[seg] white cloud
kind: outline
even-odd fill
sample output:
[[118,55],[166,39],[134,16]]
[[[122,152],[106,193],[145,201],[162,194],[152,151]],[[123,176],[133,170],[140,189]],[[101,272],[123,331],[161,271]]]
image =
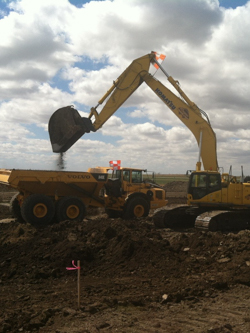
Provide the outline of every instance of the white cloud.
[[[167,72],[180,82],[183,90],[198,106],[208,113],[213,127],[217,135],[219,164],[227,168],[232,164],[239,173],[243,161],[250,170],[247,158],[249,150],[249,100],[250,80],[248,76],[250,44],[250,2],[243,6],[232,9],[221,8],[218,0],[134,0],[92,1],[77,9],[66,0],[21,0],[8,3],[12,10],[8,13],[0,7],[0,29],[3,33],[0,42],[0,87],[1,139],[0,167],[15,167],[15,163],[27,168],[55,168],[57,157],[51,151],[50,142],[40,137],[31,124],[35,124],[46,132],[49,118],[56,109],[66,105],[77,104],[85,117],[90,107],[95,106],[116,79],[133,60],[153,50],[164,53],[166,57],[163,65]],[[68,169],[86,170],[90,166],[107,164],[110,159],[121,159],[123,164],[154,169],[158,172],[184,172],[195,167],[198,154],[197,144],[191,133],[144,83],[124,104],[135,109],[128,112],[124,109],[110,118],[97,133],[86,134],[66,154]],[[170,88],[165,77],[158,70],[155,76]],[[45,163],[41,163],[41,156]]]
[[145,116],[145,113],[141,110],[137,109],[133,111],[128,113],[129,116],[133,118],[140,118]]

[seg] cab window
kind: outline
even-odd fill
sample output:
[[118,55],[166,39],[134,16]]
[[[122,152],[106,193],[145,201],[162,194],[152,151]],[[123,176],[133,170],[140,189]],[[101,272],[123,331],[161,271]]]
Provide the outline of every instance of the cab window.
[[123,181],[130,181],[130,172],[125,170],[123,172]]
[[188,193],[192,195],[194,200],[195,199],[200,199],[206,195],[210,193],[217,192],[215,191],[221,190],[221,183],[220,174],[193,174],[190,183],[188,191]]
[[116,178],[121,179],[121,170],[116,170],[115,175],[114,173],[115,177]]
[[132,183],[142,183],[142,171],[138,171],[134,170],[132,172]]
[[213,175],[209,175],[208,182],[208,188],[209,192],[211,192],[216,191],[221,189],[221,178],[220,174],[217,174]]
[[206,175],[202,174],[196,174],[192,177],[192,181],[191,186],[193,187],[197,187],[202,188],[206,187],[207,177]]

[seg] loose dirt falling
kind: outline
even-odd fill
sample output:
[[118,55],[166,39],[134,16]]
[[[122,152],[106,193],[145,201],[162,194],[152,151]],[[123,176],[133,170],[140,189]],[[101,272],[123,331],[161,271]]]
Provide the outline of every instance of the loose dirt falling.
[[57,164],[57,168],[60,170],[64,170],[66,167],[66,157],[65,153],[60,153],[58,156]]

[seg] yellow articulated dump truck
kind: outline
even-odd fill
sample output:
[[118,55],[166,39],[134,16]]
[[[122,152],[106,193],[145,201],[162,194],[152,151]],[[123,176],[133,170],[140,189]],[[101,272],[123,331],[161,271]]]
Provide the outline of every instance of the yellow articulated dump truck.
[[12,170],[0,169],[0,183],[7,185],[17,190],[17,194],[10,200],[10,209],[12,213],[19,221],[23,221],[37,226],[41,226],[56,221],[73,220],[82,221],[86,213],[87,207],[104,207],[109,217],[120,217],[125,219],[137,217],[146,217],[151,209],[161,208],[167,204],[165,191],[159,186],[143,180],[143,173],[147,170],[127,168],[121,168],[115,171],[110,175],[108,172],[111,168],[99,167],[90,169],[86,172],[56,171],[22,170],[14,169]]

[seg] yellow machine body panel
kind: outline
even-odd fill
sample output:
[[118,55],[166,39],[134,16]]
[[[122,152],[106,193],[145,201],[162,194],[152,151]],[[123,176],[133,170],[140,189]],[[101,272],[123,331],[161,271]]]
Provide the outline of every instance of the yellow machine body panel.
[[103,187],[107,180],[107,174],[93,174],[86,172],[74,172],[56,171],[34,170],[23,170],[16,169],[3,172],[0,169],[0,182],[4,183],[16,189],[24,195],[24,198],[32,193],[43,194],[57,199],[66,196],[76,196],[82,198],[86,206],[90,205],[99,206],[103,205],[100,200],[99,193]]
[[250,183],[244,183],[243,186],[243,205],[250,205]]
[[1,183],[5,185],[9,185],[9,182],[8,182],[10,174],[11,174],[11,170],[5,169],[0,169],[0,183]]
[[[250,183],[244,183],[237,181],[236,177],[230,177],[225,174],[221,177],[220,173],[204,171],[197,172],[197,171],[190,176],[192,177],[189,184],[188,195],[188,205],[206,206],[217,207],[229,209],[250,209]],[[213,183],[214,180],[217,183]]]

